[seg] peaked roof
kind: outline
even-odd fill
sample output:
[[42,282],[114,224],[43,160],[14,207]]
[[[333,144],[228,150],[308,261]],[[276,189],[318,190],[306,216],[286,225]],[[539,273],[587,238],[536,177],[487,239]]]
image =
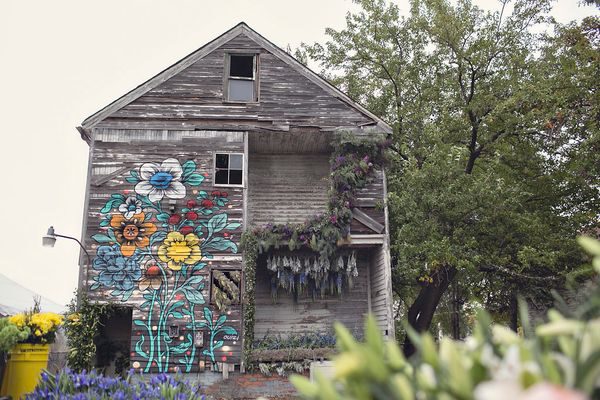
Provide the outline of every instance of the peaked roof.
[[370,118],[379,130],[386,133],[391,133],[392,129],[387,123],[350,98],[344,93],[319,75],[301,63],[289,54],[252,29],[245,22],[241,22],[218,37],[164,70],[87,118],[83,122],[78,129],[83,137],[89,137],[89,130],[104,119],[141,96],[179,73],[226,43],[239,35],[244,34],[315,84],[341,101]]

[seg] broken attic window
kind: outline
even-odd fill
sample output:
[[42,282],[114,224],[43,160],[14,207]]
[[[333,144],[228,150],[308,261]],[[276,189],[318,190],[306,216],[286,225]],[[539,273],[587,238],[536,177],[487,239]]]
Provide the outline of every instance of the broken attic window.
[[239,55],[229,54],[229,66],[227,86],[227,100],[244,102],[257,101],[256,90],[256,55]]

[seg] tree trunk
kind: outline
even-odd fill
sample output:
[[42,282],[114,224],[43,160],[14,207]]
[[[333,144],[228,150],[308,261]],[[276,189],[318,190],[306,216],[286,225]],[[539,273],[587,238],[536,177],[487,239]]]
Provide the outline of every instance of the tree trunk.
[[452,335],[453,339],[458,340],[460,339],[460,306],[461,306],[457,281],[452,281],[452,297],[451,301],[452,305],[451,324],[452,328]]
[[518,328],[518,307],[517,294],[514,292],[511,293],[510,302],[510,311],[509,309],[510,317],[510,328],[515,332],[517,332]]
[[[408,310],[408,321],[411,327],[418,332],[422,332],[429,329],[433,316],[441,298],[456,275],[456,269],[450,266],[446,266],[439,269],[433,278],[435,282],[422,286],[418,296]],[[415,347],[407,335],[405,339],[403,350],[407,357],[411,356],[415,351]]]

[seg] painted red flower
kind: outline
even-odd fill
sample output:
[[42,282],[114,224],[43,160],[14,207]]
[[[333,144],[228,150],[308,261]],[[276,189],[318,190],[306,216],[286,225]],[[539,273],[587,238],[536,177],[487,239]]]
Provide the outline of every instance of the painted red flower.
[[202,201],[201,204],[202,207],[209,208],[213,207],[214,203],[210,200],[206,199]]
[[169,217],[168,222],[169,224],[174,225],[178,224],[181,220],[181,216],[177,214],[174,214]]
[[221,192],[219,191],[213,191],[212,190],[211,195],[215,197],[219,197],[221,194]]
[[187,201],[187,207],[191,209],[197,206],[197,202],[194,200],[191,199]]
[[197,213],[193,211],[190,211],[186,213],[186,218],[191,221],[194,221],[198,219],[198,215]]
[[193,232],[194,230],[195,229],[191,226],[186,226],[188,225],[184,226],[180,229],[180,233],[184,235],[186,235]]
[[228,193],[226,192],[221,192],[220,195],[220,197],[228,197]]

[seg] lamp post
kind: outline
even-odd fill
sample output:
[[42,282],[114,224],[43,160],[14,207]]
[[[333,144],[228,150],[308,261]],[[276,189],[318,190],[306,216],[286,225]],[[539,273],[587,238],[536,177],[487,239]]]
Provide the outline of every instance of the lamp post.
[[53,226],[49,226],[48,230],[46,235],[42,237],[42,245],[45,247],[54,247],[57,237],[73,240],[73,241],[77,242],[86,255],[88,261],[88,265],[91,265],[91,259],[90,255],[81,242],[77,238],[69,236],[57,234],[54,230]]

